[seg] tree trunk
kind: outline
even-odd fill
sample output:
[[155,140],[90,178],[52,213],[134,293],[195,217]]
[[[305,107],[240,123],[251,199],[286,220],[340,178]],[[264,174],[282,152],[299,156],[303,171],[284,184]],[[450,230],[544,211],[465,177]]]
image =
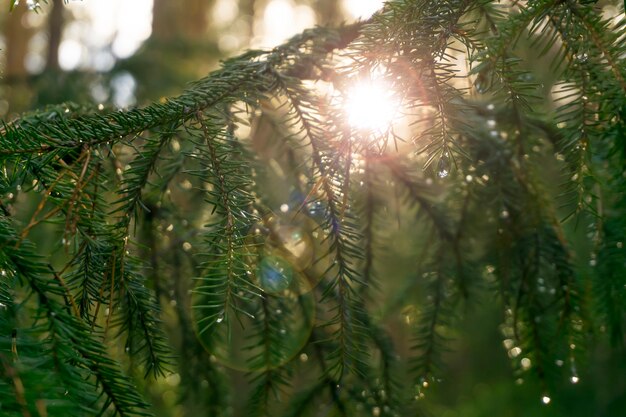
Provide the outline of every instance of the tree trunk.
[[49,33],[47,54],[46,59],[46,71],[57,71],[60,69],[59,62],[59,57],[58,53],[62,37],[63,23],[64,23],[63,14],[64,7],[63,0],[52,0],[52,8],[49,15],[48,22],[48,29]]
[[153,8],[153,22],[152,26],[154,38],[161,41],[170,41],[176,39],[194,40],[201,39],[207,35],[207,15],[214,3],[214,0],[188,0],[184,1],[160,0],[155,0]]
[[343,19],[341,4],[343,2],[336,0],[317,0],[316,4],[316,8],[318,16],[318,24],[325,26],[334,26],[340,23]]
[[248,42],[254,35],[254,25],[256,0],[239,0],[239,6],[240,14],[248,19],[248,31],[247,36]]
[[182,10],[182,24],[186,29],[185,34],[193,39],[201,38],[207,35],[207,14],[212,7],[214,2],[213,0],[188,0],[184,2],[185,6]]
[[167,40],[173,38],[176,32],[175,21],[176,14],[175,11],[178,7],[176,2],[165,0],[155,0],[153,7],[152,37],[158,40]]
[[6,46],[6,58],[3,77],[6,88],[4,92],[4,97],[8,103],[7,111],[9,115],[15,114],[27,110],[31,102],[32,93],[28,87],[27,82],[27,72],[25,64],[25,60],[28,50],[29,41],[33,32],[23,26],[24,15],[29,12],[25,1],[22,1],[13,11],[6,16],[4,31]]
[[24,16],[28,11],[26,2],[22,1],[7,17],[6,24],[4,32],[6,41],[6,54],[5,77],[10,81],[16,79],[22,79],[26,77],[25,59],[28,49],[28,45],[31,33],[24,27],[22,23]]

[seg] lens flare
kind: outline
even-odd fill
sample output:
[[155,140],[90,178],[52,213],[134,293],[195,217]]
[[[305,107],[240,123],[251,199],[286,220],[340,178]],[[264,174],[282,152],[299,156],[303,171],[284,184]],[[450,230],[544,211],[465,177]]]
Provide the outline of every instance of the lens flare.
[[389,127],[396,115],[398,108],[398,102],[394,97],[392,91],[384,83],[371,81],[367,82],[363,81],[358,83],[348,91],[345,104],[345,109],[348,119],[348,123],[355,128],[364,130],[377,131],[384,131]]
[[372,14],[383,6],[385,0],[344,0],[344,8],[352,17],[356,18],[365,19],[369,18]]

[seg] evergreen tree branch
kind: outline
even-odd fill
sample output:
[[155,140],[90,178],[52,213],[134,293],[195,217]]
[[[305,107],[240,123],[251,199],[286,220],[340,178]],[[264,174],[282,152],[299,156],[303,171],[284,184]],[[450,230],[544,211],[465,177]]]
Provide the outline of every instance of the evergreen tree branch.
[[44,310],[51,342],[58,346],[71,346],[78,358],[80,367],[88,370],[93,373],[94,378],[105,396],[105,405],[103,412],[110,404],[121,416],[146,416],[151,415],[146,411],[148,406],[141,398],[127,377],[122,374],[117,363],[108,356],[105,347],[91,336],[91,330],[78,318],[74,316],[62,305],[57,302],[53,297],[62,297],[66,291],[53,280],[43,278],[50,274],[48,268],[41,264],[32,251],[28,242],[24,242],[19,248],[12,247],[17,239],[16,235],[5,218],[1,218],[0,225],[3,230],[3,241],[0,246],[10,262],[11,270],[24,281],[37,297],[39,304]]

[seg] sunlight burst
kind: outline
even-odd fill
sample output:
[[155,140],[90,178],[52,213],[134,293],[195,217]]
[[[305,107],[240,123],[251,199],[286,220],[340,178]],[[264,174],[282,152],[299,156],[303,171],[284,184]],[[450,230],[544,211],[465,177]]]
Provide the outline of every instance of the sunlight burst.
[[355,85],[348,93],[346,97],[345,108],[349,124],[358,129],[378,131],[384,131],[389,127],[396,115],[398,108],[398,101],[394,98],[390,89],[386,87],[382,82],[361,82]]
[[382,7],[384,3],[384,0],[344,0],[344,7],[349,14],[354,18],[365,19],[369,18],[371,15]]

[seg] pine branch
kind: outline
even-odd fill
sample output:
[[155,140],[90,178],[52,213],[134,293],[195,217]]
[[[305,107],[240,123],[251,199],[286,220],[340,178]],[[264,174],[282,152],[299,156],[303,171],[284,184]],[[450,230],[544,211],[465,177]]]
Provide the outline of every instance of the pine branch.
[[44,311],[44,317],[48,324],[49,337],[54,346],[71,346],[77,356],[78,366],[91,372],[105,397],[105,410],[109,405],[122,416],[129,415],[145,416],[150,415],[147,411],[148,406],[141,398],[128,378],[122,374],[117,363],[108,356],[104,347],[101,343],[94,339],[89,328],[78,318],[72,315],[63,305],[58,303],[55,298],[64,296],[66,290],[53,280],[44,278],[49,275],[49,269],[42,264],[33,253],[32,248],[26,241],[18,248],[14,247],[17,237],[6,219],[2,218],[0,225],[2,229],[3,241],[0,245],[10,263],[11,271],[25,281],[36,296],[41,307]]
[[[160,378],[170,363],[170,342],[179,353],[181,409],[194,413],[237,414],[245,403],[250,415],[310,414],[322,400],[333,413],[345,416],[366,412],[383,416],[416,411],[403,395],[404,363],[409,362],[421,390],[446,371],[445,364],[461,308],[493,290],[506,318],[501,326],[508,352],[519,372],[533,372],[545,394],[556,387],[566,359],[573,365],[582,357],[593,328],[621,346],[626,316],[623,234],[626,72],[620,60],[625,54],[626,23],[603,18],[593,7],[570,0],[542,0],[505,4],[484,0],[393,0],[367,21],[341,28],[308,30],[270,51],[251,51],[223,63],[222,68],[193,84],[178,97],[138,109],[111,111],[64,104],[28,114],[0,128],[0,282],[0,392],[3,410],[13,416],[83,414],[147,415],[149,407],[104,345],[113,330],[124,339],[134,375],[137,358],[144,372]],[[378,132],[348,126],[341,104],[354,80],[378,78],[399,98],[403,119]],[[395,312],[401,302],[420,312],[412,341],[387,332],[395,317],[380,310]],[[232,407],[226,366],[249,371],[251,396]],[[295,259],[279,229],[285,222],[297,229],[312,260]],[[394,268],[377,261],[399,245],[407,245],[390,258],[410,262],[416,273],[392,275]],[[591,231],[589,245],[583,242],[565,216]],[[177,318],[161,323],[159,305],[170,294],[174,300],[163,309]],[[551,64],[552,74],[539,82],[538,62]],[[267,276],[294,281],[278,292]],[[395,210],[398,226],[385,223],[388,210]],[[317,380],[296,374],[306,366]],[[294,359],[304,346],[305,353],[300,367]],[[237,128],[253,121],[250,135]],[[315,301],[320,325],[313,330]],[[187,277],[198,276],[190,294]],[[456,64],[464,58],[468,69]]]
[[350,168],[350,162],[342,159],[334,150],[345,148],[345,144],[339,141],[334,143],[332,136],[323,130],[322,115],[317,113],[317,109],[323,108],[322,103],[316,98],[303,89],[297,80],[275,74],[279,86],[291,103],[291,113],[302,131],[305,139],[309,141],[313,168],[317,175],[314,179],[320,183],[320,188],[326,208],[325,218],[321,227],[328,240],[330,265],[327,272],[332,276],[331,284],[325,288],[324,299],[328,299],[333,293],[337,300],[334,317],[328,322],[328,326],[337,325],[337,330],[330,338],[338,343],[336,350],[331,355],[335,363],[327,369],[333,379],[340,380],[345,372],[355,372],[365,361],[360,357],[364,352],[358,348],[359,339],[363,337],[362,323],[358,323],[358,316],[353,310],[358,308],[356,302],[358,297],[353,286],[362,284],[359,273],[351,263],[350,259],[359,259],[362,255],[356,244],[359,234],[344,201],[347,191],[342,188]]

